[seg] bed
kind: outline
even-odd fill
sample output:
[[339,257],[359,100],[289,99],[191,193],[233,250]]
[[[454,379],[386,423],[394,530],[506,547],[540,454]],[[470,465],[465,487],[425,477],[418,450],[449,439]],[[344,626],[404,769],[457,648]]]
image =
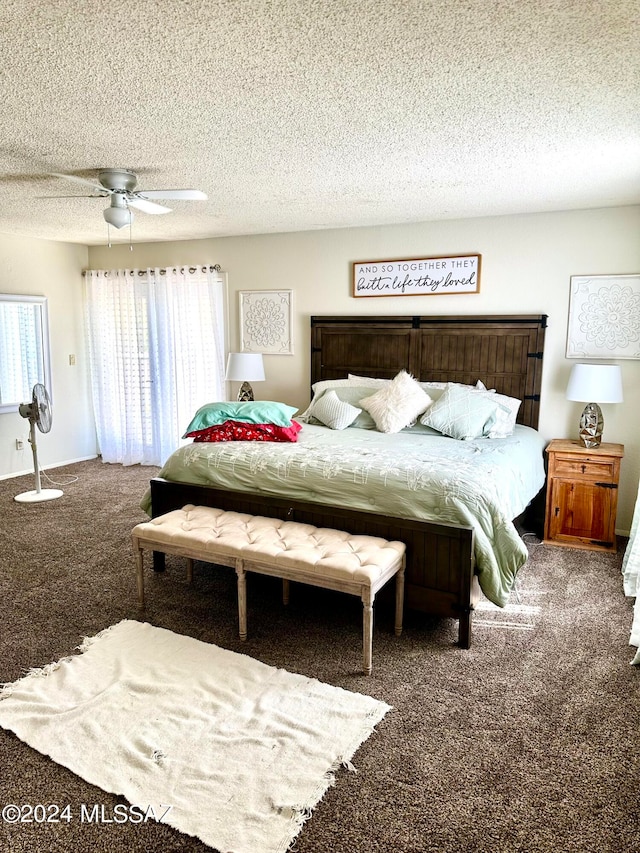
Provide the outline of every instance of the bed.
[[[419,425],[392,436],[365,429],[330,430],[313,422],[305,424],[295,444],[232,442],[220,445],[186,445],[170,457],[157,478],[152,479],[144,507],[155,517],[189,502],[402,540],[407,546],[406,607],[459,621],[458,642],[464,649],[470,646],[473,609],[481,590],[498,605],[505,604],[517,572],[526,560],[526,549],[512,521],[531,504],[544,485],[543,442],[537,431],[546,315],[513,316],[399,317],[311,317],[311,384],[344,379],[351,374],[375,380],[392,380],[403,368],[422,382],[472,385],[479,380],[499,393],[521,400],[516,427],[510,438],[458,442]],[[435,456],[444,461],[444,482],[432,493],[422,486],[423,466],[432,467]],[[162,554],[154,555],[154,569],[162,570]],[[470,514],[466,491],[480,512]]]

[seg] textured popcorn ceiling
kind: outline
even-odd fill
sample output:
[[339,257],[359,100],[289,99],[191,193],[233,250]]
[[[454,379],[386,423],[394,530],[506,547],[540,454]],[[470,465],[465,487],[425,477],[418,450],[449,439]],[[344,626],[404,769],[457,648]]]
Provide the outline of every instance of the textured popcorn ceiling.
[[[171,240],[634,204],[640,200],[640,0],[292,0],[3,0],[0,10],[0,232],[91,244],[106,242],[105,200],[81,198],[52,199],[48,196],[83,194],[79,185],[48,176],[53,171],[91,178],[103,167],[125,167],[139,173],[139,189],[195,187],[208,193],[208,202],[173,202],[171,215],[135,214],[133,241]],[[118,241],[129,240],[127,228],[111,234]]]

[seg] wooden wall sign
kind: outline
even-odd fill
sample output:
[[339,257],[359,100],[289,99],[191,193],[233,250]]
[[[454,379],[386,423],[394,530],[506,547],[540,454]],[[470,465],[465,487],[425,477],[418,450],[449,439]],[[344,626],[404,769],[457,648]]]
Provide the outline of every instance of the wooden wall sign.
[[480,293],[480,278],[481,254],[376,261],[353,262],[353,297],[434,295],[449,294]]

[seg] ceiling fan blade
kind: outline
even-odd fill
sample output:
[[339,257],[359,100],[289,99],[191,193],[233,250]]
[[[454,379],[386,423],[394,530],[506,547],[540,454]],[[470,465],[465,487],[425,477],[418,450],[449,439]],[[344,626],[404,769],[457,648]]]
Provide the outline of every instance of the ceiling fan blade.
[[103,186],[90,180],[71,175],[59,173],[50,173],[52,176],[60,178],[87,186],[91,186],[100,196],[105,197],[111,194],[111,191]]
[[136,196],[152,199],[197,200],[207,200],[207,195],[202,191],[191,189],[170,189],[166,190],[142,190],[136,191]]
[[129,206],[137,209],[149,214],[164,214],[170,212],[171,208],[166,207],[139,197],[136,195],[127,197],[127,202]]
[[95,195],[81,195],[75,194],[73,195],[60,195],[54,196],[50,195],[44,196],[36,196],[36,198],[45,199],[43,198],[56,199],[81,199],[86,198],[90,199],[103,198],[108,197],[105,195],[101,196]]

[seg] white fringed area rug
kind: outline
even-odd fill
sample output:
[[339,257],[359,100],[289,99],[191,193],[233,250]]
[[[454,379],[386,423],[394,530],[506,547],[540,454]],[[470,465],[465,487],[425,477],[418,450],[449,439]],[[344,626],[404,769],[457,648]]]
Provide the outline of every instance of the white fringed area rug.
[[342,765],[351,768],[350,759],[391,707],[368,696],[353,693],[145,623],[125,620],[84,641],[79,653],[33,671],[18,681],[4,686],[0,695],[0,725],[40,752],[107,792],[119,795],[172,826],[221,851],[232,853],[282,853],[287,850]]

